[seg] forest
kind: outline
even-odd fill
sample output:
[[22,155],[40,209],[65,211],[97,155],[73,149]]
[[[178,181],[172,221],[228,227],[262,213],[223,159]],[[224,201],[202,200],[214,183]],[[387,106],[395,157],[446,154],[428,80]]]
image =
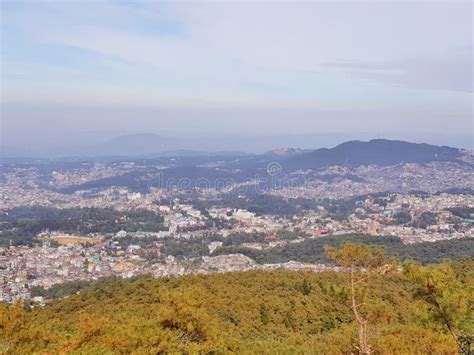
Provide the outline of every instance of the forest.
[[294,260],[311,263],[327,263],[328,261],[324,248],[325,245],[340,247],[346,242],[359,243],[363,243],[368,245],[383,246],[387,254],[394,256],[402,260],[411,259],[424,264],[441,262],[445,259],[460,259],[470,257],[474,257],[474,239],[470,238],[437,241],[437,242],[409,244],[403,244],[399,237],[391,236],[385,236],[381,237],[355,234],[325,237],[321,237],[316,239],[307,239],[299,243],[292,243],[284,246],[261,250],[247,248],[226,244],[222,247],[216,250],[213,255],[229,254],[234,253],[241,253],[253,259],[259,263],[276,263]]
[[[348,272],[324,272],[318,273],[278,270],[270,272],[258,271],[152,279],[148,277],[129,279],[108,279],[94,283],[81,292],[52,302],[44,307],[32,307],[28,304],[0,305],[0,346],[4,353],[163,353],[178,352],[183,353],[342,354],[359,354],[358,325],[350,304],[351,292]],[[474,308],[474,259],[427,266],[411,263],[397,266],[390,272],[377,272],[361,279],[353,295],[362,305],[358,312],[366,319],[368,343],[373,354],[454,354],[471,352]]]
[[0,246],[8,245],[11,239],[12,245],[32,245],[37,234],[45,230],[58,231],[69,233],[89,234],[94,233],[102,234],[109,233],[115,233],[121,230],[129,232],[142,231],[157,232],[164,229],[162,216],[151,211],[142,209],[138,209],[125,212],[122,212],[112,208],[66,208],[62,209],[46,207],[37,206],[33,207],[20,207],[11,209],[5,214],[0,214]]

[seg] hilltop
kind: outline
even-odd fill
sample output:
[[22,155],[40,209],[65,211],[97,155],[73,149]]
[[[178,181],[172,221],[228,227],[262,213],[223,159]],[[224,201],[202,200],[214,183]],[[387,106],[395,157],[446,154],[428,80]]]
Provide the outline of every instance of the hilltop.
[[305,169],[320,168],[339,165],[349,166],[370,165],[388,166],[406,163],[427,163],[433,161],[455,161],[461,157],[460,149],[444,146],[439,146],[422,143],[421,144],[395,140],[375,139],[367,142],[359,141],[349,141],[341,144],[333,148],[322,148],[287,159],[284,163],[285,167],[291,169]]

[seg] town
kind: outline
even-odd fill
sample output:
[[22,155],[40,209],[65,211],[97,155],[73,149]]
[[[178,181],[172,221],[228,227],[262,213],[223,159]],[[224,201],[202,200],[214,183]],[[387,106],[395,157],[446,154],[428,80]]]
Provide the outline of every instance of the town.
[[[253,260],[245,251],[273,253],[272,251],[308,241],[347,235],[363,235],[381,238],[396,237],[405,245],[474,237],[474,194],[469,190],[473,182],[470,170],[461,171],[453,178],[453,185],[458,186],[463,178],[465,192],[385,192],[372,190],[373,183],[356,182],[338,177],[334,181],[320,182],[314,186],[276,189],[260,192],[260,199],[271,198],[271,205],[282,203],[282,212],[275,212],[266,205],[251,207],[256,202],[248,195],[238,195],[227,188],[224,192],[199,190],[197,197],[177,187],[169,188],[150,187],[148,192],[138,192],[125,186],[108,186],[69,193],[60,192],[62,188],[100,179],[136,169],[132,163],[121,163],[114,168],[97,165],[91,168],[59,172],[53,171],[46,183],[40,169],[20,167],[6,169],[0,189],[3,244],[0,248],[0,301],[13,302],[18,299],[30,299],[41,304],[45,302],[42,296],[35,295],[34,289],[48,289],[55,285],[77,281],[90,281],[112,276],[126,278],[142,275],[157,277],[189,274],[283,268],[315,271],[336,270],[335,266],[294,260],[270,263]],[[66,224],[67,228],[50,229],[48,224],[30,227],[36,232],[27,243],[18,243],[14,231],[18,231],[18,220],[35,218],[36,209],[40,207],[69,213],[71,209],[114,211],[107,228],[93,229],[100,221],[77,219],[86,227]],[[427,167],[410,164],[406,166],[393,168],[403,171],[400,181],[415,176],[427,183],[425,176]],[[376,167],[358,168],[348,172],[346,167],[327,168],[326,174],[346,174],[368,170],[373,177]],[[302,207],[299,194],[303,191],[311,203]],[[354,190],[354,184],[367,185],[364,189]],[[15,217],[18,209],[27,215]],[[377,184],[381,186],[387,179],[381,178]],[[354,195],[354,191],[362,191],[366,194]],[[338,191],[337,199],[331,192]],[[251,206],[242,209],[241,204]]]

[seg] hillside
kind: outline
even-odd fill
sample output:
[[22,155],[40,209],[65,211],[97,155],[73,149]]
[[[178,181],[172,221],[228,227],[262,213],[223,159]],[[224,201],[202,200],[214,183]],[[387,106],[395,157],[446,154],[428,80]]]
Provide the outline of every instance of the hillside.
[[453,161],[460,157],[460,150],[456,148],[426,144],[420,144],[394,140],[379,139],[375,139],[367,142],[357,141],[351,141],[343,143],[331,149],[323,148],[287,159],[284,163],[284,167],[290,169],[303,169],[320,168],[329,166],[342,165],[353,166],[374,164],[381,166],[397,165],[403,163],[427,163],[431,161]]
[[294,148],[278,148],[266,152],[262,155],[266,156],[278,158],[279,157],[281,158],[298,156],[299,155],[313,151],[308,149]]
[[[312,273],[277,270],[272,272],[256,272],[232,273],[157,279],[143,277],[129,280],[110,280],[97,283],[79,294],[52,303],[43,308],[24,310],[18,305],[8,308],[3,304],[0,309],[0,338],[2,346],[13,353],[49,352],[106,353],[208,352],[225,353],[324,353],[329,354],[354,353],[357,336],[356,328],[349,304],[346,275],[342,273]],[[371,342],[376,353],[414,353],[435,353],[456,354],[456,345],[446,330],[430,321],[426,305],[414,298],[414,284],[400,272],[389,275],[380,275],[370,280],[370,290],[366,291],[364,311],[368,316]],[[462,265],[453,266],[456,276],[465,289],[472,287],[474,263],[466,260]]]
[[414,260],[422,264],[437,263],[441,262],[446,259],[455,260],[467,258],[474,258],[474,238],[469,238],[445,240],[427,243],[405,244],[396,236],[385,236],[381,237],[353,234],[349,234],[312,239],[308,239],[300,243],[290,243],[286,245],[263,250],[259,250],[231,245],[222,247],[216,250],[213,255],[239,253],[247,256],[262,264],[267,263],[280,263],[294,260],[309,263],[329,263],[324,248],[327,245],[339,248],[346,242],[355,243],[361,243],[374,246],[382,246],[387,254],[395,257],[401,260]]

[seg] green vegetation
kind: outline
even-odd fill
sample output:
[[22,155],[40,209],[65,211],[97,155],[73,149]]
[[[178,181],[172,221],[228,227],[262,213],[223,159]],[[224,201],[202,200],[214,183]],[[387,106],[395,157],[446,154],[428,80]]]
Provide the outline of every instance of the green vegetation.
[[316,210],[321,206],[325,208],[331,218],[340,220],[344,220],[369,196],[375,198],[381,205],[386,205],[389,200],[394,199],[390,193],[378,193],[368,194],[339,199],[331,199],[327,198],[321,199],[293,198],[286,198],[265,194],[249,194],[236,198],[235,193],[223,195],[221,199],[211,200],[197,200],[193,201],[194,208],[203,211],[211,207],[223,207],[239,209],[245,209],[258,215],[271,215],[287,217],[291,217],[304,211],[309,210]]
[[163,241],[163,253],[167,255],[173,255],[179,259],[200,257],[209,254],[209,249],[202,238],[197,238],[183,239],[177,240],[173,238],[168,238]]
[[9,210],[7,214],[0,215],[0,246],[4,246],[9,244],[11,240],[14,245],[28,244],[32,245],[37,234],[45,230],[58,231],[69,233],[89,234],[94,233],[102,234],[109,233],[115,233],[121,230],[130,232],[141,231],[157,232],[164,229],[162,216],[153,212],[148,210],[140,209],[124,212],[116,210],[112,208],[73,208],[61,209],[37,206],[39,207],[20,207]]
[[264,243],[266,235],[263,233],[244,233],[240,232],[242,233],[233,233],[226,238],[223,238],[223,246],[235,246],[239,245],[243,243]]
[[[0,347],[4,353],[211,353],[319,354],[359,353],[359,324],[352,308],[349,274],[329,272],[317,273],[277,270],[272,272],[259,271],[153,279],[144,277],[128,280],[108,280],[95,283],[78,294],[51,303],[43,308],[30,308],[20,304],[0,306]],[[374,273],[356,288],[354,295],[358,304],[364,303],[362,314],[367,323],[367,337],[372,351],[377,354],[457,354],[459,336],[468,339],[473,330],[473,301],[471,296],[474,291],[474,259],[428,267],[416,266],[416,272],[406,271],[396,268],[389,273]],[[434,280],[434,293],[430,291],[433,299],[442,306],[442,312],[449,315],[449,323],[458,336],[454,338],[431,300],[420,294],[426,278]]]
[[[219,241],[223,242],[223,246],[222,250],[232,250],[243,243],[259,243],[268,245],[267,234],[263,233],[252,233],[236,232],[224,238],[219,234],[212,234],[202,237],[193,237],[186,239],[167,238],[159,239],[162,244],[162,252],[167,255],[172,255],[180,260],[188,258],[195,258],[209,255],[208,243],[214,241]],[[123,247],[131,243],[138,244],[142,246],[146,246],[159,240],[152,237],[142,238],[132,238],[126,237],[120,239],[119,242]],[[275,238],[279,240],[290,240],[298,238],[300,234],[285,230],[280,230],[275,234]]]
[[473,273],[472,264],[466,264],[456,270],[446,264],[438,266],[422,267],[415,264],[410,264],[405,267],[405,272],[411,280],[415,281],[416,285],[414,294],[416,299],[421,300],[428,307],[429,320],[447,329],[456,343],[460,354],[471,355],[474,342],[474,322]]
[[302,198],[292,199],[287,199],[277,196],[266,194],[248,194],[244,197],[240,196],[236,198],[235,193],[232,193],[223,195],[222,199],[210,200],[199,200],[193,201],[194,208],[195,208],[201,211],[213,207],[223,207],[235,209],[245,209],[258,215],[269,215],[290,217],[304,210],[308,210],[316,208],[315,202],[309,199]]
[[453,208],[447,209],[450,211],[456,216],[465,219],[472,219],[474,215],[474,208],[470,207],[455,207],[457,208]]
[[427,227],[428,226],[432,225],[436,225],[438,221],[437,218],[436,214],[432,212],[423,212],[418,218],[413,221],[412,226],[416,228],[421,228],[426,229]]
[[[58,299],[70,296],[71,295],[77,293],[90,286],[94,281],[83,281],[80,280],[76,281],[72,281],[60,284],[53,285],[53,286],[47,289],[37,286],[30,289],[31,297],[41,296],[47,299]],[[109,281],[115,278],[108,278]]]
[[403,244],[398,237],[381,237],[361,235],[343,235],[339,236],[320,237],[316,239],[308,239],[300,243],[288,244],[286,246],[263,250],[258,250],[232,246],[222,247],[215,251],[213,255],[236,253],[241,253],[250,257],[260,263],[271,263],[286,262],[290,260],[294,260],[311,263],[325,263],[329,262],[323,246],[327,245],[338,248],[347,242],[356,243],[362,243],[375,246],[383,246],[387,255],[394,256],[402,260],[411,259],[418,261],[424,264],[440,262],[446,259],[460,259],[470,257],[474,257],[474,238],[467,238],[441,241],[429,243],[422,243],[407,245]]
[[409,223],[412,219],[410,213],[403,211],[402,211],[394,214],[393,219],[394,217],[394,224],[401,225]]
[[368,319],[368,313],[369,305],[364,302],[364,293],[368,292],[371,279],[377,275],[383,275],[395,268],[394,261],[387,258],[384,251],[383,247],[373,247],[362,244],[354,244],[346,243],[342,248],[338,249],[328,246],[325,249],[327,256],[338,265],[347,270],[348,278],[348,287],[350,291],[350,303],[353,314],[358,326],[358,342],[357,349],[359,353],[369,355],[373,353],[369,338]]

